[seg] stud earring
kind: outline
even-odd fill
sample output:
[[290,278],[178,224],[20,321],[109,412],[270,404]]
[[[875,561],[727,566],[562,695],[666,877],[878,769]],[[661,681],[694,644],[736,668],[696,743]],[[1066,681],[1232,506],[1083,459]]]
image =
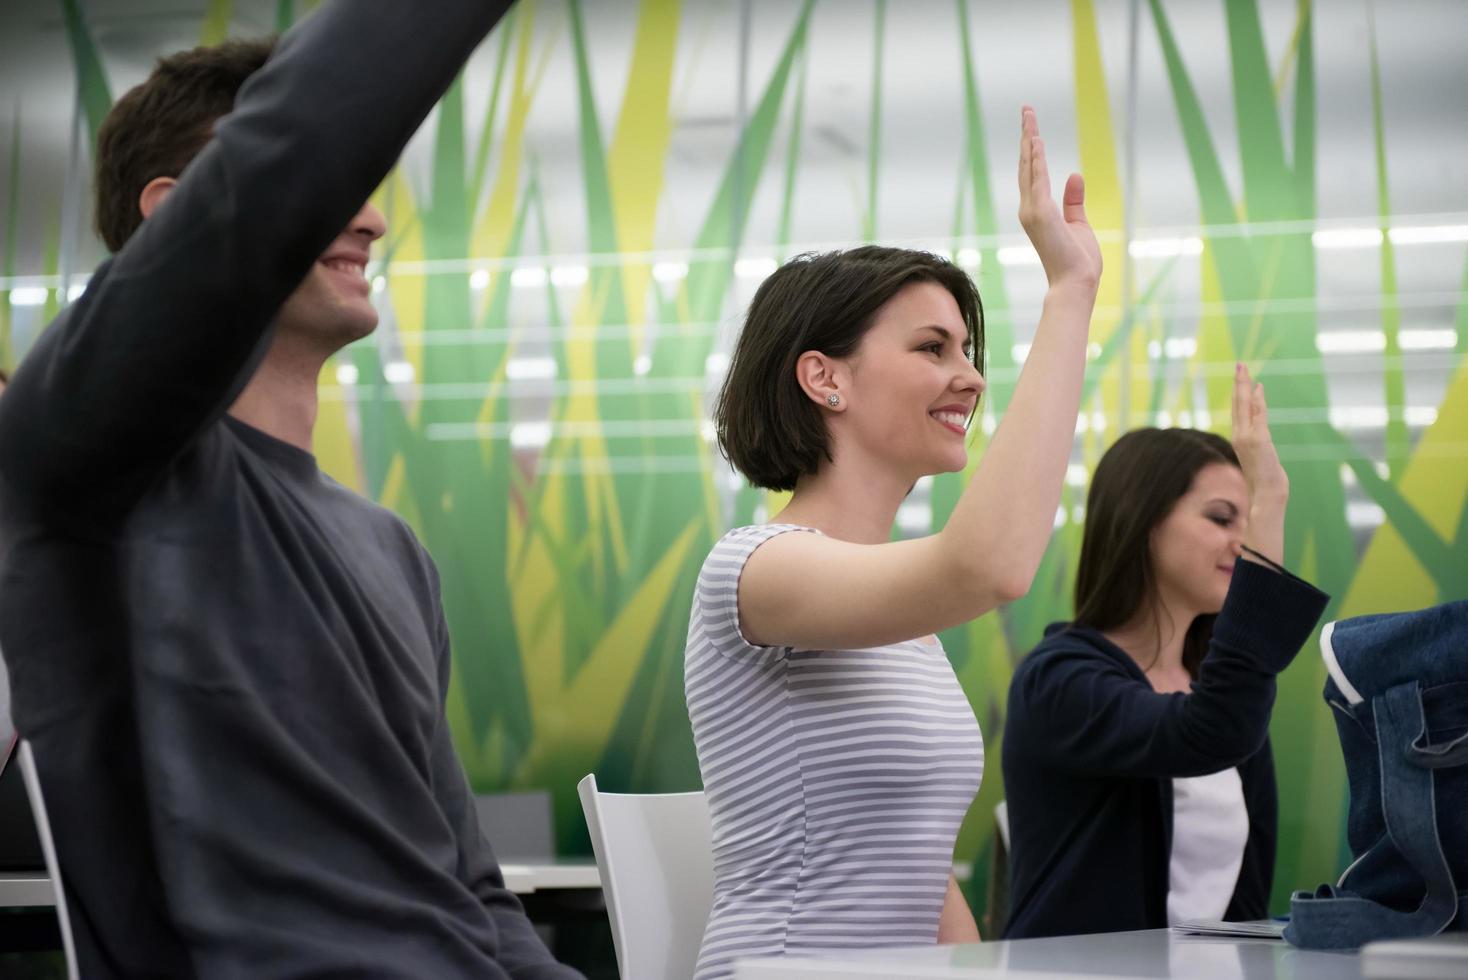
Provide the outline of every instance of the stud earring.
[[835,393],[831,393],[826,398],[827,405],[833,408],[837,407],[840,403],[841,400],[839,394]]

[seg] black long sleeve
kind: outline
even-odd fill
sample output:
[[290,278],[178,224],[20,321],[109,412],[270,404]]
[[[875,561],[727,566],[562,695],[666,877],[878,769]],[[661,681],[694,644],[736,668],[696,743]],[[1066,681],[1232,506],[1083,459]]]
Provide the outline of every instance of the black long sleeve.
[[12,496],[22,496],[73,526],[113,522],[130,508],[170,463],[224,412],[252,373],[279,307],[391,169],[402,149],[480,40],[510,6],[505,0],[349,0],[325,5],[282,38],[269,62],[241,88],[234,111],[217,125],[214,137],[182,174],[177,187],[115,257],[97,269],[83,295],[45,332],[21,364],[0,405],[0,470]]
[[509,5],[485,0],[337,0],[285,36],[169,197],[26,357],[0,404],[0,640],[11,672],[17,728],[32,742],[43,778],[83,976],[294,976],[570,978],[534,935],[472,820],[472,801],[443,719],[449,654],[435,569],[404,521],[322,475],[312,456],[224,414],[264,353],[276,311],[365,201],[473,48]]

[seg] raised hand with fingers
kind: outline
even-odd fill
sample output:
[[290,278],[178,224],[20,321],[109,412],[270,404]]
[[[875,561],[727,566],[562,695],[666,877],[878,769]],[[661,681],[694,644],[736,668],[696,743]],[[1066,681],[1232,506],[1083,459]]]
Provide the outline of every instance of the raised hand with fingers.
[[1040,257],[1050,286],[1075,285],[1095,290],[1102,271],[1102,257],[1096,237],[1087,220],[1084,204],[1085,194],[1084,181],[1080,174],[1071,174],[1066,182],[1061,205],[1057,205],[1052,194],[1044,143],[1040,136],[1035,111],[1031,106],[1023,106],[1019,169],[1020,221]]
[[1232,443],[1239,458],[1250,496],[1250,513],[1244,544],[1278,563],[1283,563],[1283,527],[1289,492],[1288,476],[1281,463],[1268,426],[1267,409],[1263,385],[1253,380],[1247,368],[1241,363],[1236,365],[1232,402]]

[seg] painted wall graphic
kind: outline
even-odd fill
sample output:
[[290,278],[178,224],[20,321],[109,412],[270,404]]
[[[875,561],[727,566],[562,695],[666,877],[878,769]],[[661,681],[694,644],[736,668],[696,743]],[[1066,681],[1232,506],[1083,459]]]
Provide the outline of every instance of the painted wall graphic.
[[[391,224],[373,275],[382,326],[325,370],[317,453],[329,473],[405,516],[440,563],[457,664],[448,712],[465,765],[479,789],[550,787],[563,849],[587,848],[574,785],[589,770],[614,791],[684,790],[699,784],[682,692],[682,656],[693,578],[709,546],[726,528],[767,518],[781,502],[732,475],[711,441],[710,403],[753,289],[780,261],[800,251],[876,240],[942,251],[975,274],[988,311],[989,391],[973,431],[973,461],[1004,414],[1038,316],[1044,277],[1018,226],[1013,171],[1020,102],[1036,104],[1057,171],[1082,169],[1107,262],[1074,454],[1051,549],[1028,597],[942,637],[987,736],[989,768],[957,855],[975,864],[971,895],[982,904],[999,777],[1003,703],[1013,667],[1050,621],[1068,618],[1089,469],[1122,430],[1151,423],[1227,430],[1231,364],[1243,358],[1264,378],[1291,487],[1288,563],[1332,595],[1331,618],[1468,597],[1468,144],[1467,72],[1453,39],[1468,36],[1468,7],[1447,1],[1375,7],[1369,0],[1051,0],[1023,5],[960,0],[523,0],[481,48],[376,197]],[[0,360],[13,365],[103,254],[88,231],[91,137],[112,99],[143,77],[153,56],[194,43],[285,28],[313,5],[299,0],[154,0],[24,0],[0,13]],[[1283,678],[1273,723],[1283,814],[1275,899],[1335,877],[1343,865],[1344,778],[1318,657],[1310,646]],[[964,482],[950,474],[922,482],[898,516],[905,537],[941,527]]]

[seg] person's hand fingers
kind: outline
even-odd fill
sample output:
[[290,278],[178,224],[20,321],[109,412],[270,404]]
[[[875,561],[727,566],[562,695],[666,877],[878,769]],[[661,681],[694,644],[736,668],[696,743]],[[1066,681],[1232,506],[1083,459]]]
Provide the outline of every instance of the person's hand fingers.
[[1018,183],[1021,199],[1022,210],[1029,198],[1032,186],[1032,142],[1037,128],[1033,109],[1027,105],[1022,107],[1022,114],[1018,176]]
[[1033,198],[1036,202],[1048,201],[1051,197],[1051,188],[1045,151],[1044,140],[1037,136],[1032,139],[1032,174],[1031,191]]
[[1233,437],[1236,442],[1240,440],[1246,435],[1247,429],[1246,419],[1249,413],[1248,404],[1249,396],[1247,374],[1246,370],[1241,362],[1236,362],[1235,377],[1231,404]]
[[1063,212],[1065,220],[1069,223],[1088,223],[1085,211],[1085,189],[1083,177],[1077,173],[1072,173],[1069,177],[1064,188],[1063,203]]

